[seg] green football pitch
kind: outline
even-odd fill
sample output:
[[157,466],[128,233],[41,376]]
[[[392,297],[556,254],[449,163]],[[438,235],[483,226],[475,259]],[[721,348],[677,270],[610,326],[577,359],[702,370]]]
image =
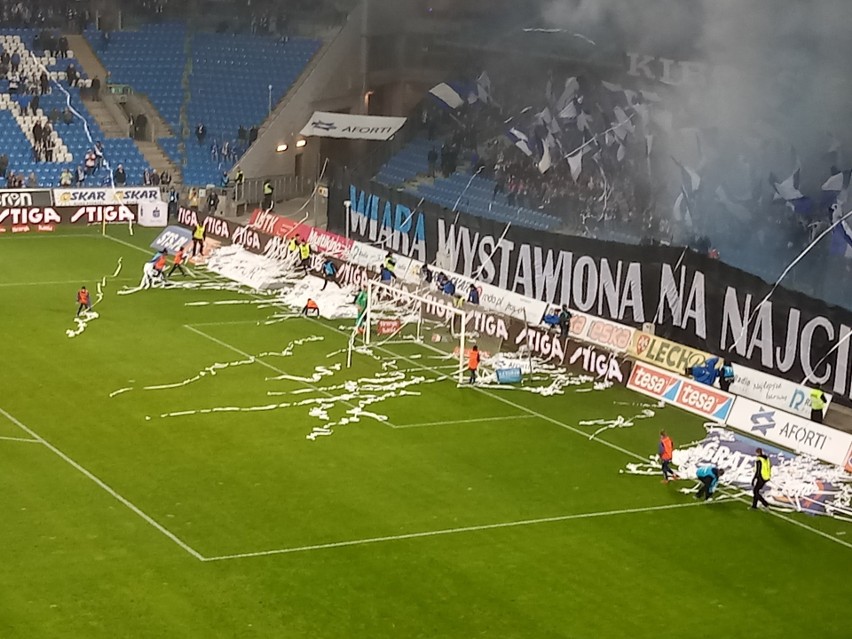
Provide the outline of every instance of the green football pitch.
[[[208,288],[156,290],[118,296],[120,287],[137,285],[153,233],[111,228],[109,238],[94,232],[0,237],[0,354],[0,635],[3,639],[259,637],[294,638],[649,637],[849,637],[848,600],[852,542],[849,526],[827,518],[750,511],[736,498],[702,504],[679,490],[693,485],[618,473],[627,463],[654,453],[660,427],[682,443],[702,438],[702,421],[672,408],[658,409],[654,417],[589,438],[597,427],[580,422],[636,416],[644,399],[624,389],[595,390],[579,385],[552,397],[516,390],[460,388],[445,376],[448,364],[423,345],[390,343],[345,365],[346,323],[270,317],[283,312],[246,293]],[[104,286],[97,318],[73,339],[76,289],[113,275],[120,257],[123,269]]]

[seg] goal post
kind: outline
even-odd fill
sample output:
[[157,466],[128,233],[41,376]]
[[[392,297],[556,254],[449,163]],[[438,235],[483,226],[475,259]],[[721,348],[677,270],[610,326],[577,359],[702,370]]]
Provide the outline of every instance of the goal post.
[[376,281],[368,281],[367,286],[367,300],[363,327],[364,343],[369,346],[379,346],[390,342],[420,344],[434,352],[444,354],[454,370],[454,376],[462,383],[466,366],[466,351],[468,347],[468,314],[464,309],[455,307],[451,302],[422,295]]

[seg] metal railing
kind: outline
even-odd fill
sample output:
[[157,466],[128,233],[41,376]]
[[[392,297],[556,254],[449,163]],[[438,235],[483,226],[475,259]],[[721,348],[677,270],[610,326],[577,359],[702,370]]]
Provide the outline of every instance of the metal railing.
[[238,205],[257,205],[262,203],[264,198],[263,191],[264,184],[268,179],[273,189],[273,200],[278,201],[287,200],[308,195],[314,190],[315,180],[310,177],[302,177],[290,175],[285,176],[270,176],[258,178],[245,179],[242,184],[231,184],[228,190],[232,190],[234,202]]

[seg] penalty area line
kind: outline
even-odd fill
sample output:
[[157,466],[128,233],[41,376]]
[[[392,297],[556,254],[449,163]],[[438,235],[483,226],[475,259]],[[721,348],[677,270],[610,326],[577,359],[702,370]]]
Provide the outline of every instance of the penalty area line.
[[202,561],[209,562],[261,557],[365,545],[413,539],[451,535],[465,533],[527,526],[550,523],[652,512],[702,506],[719,502],[695,502],[605,511],[574,514],[469,526],[378,537],[359,539],[304,546],[210,557],[206,558]]
[[197,560],[204,561],[205,557],[186,543],[112,488],[102,480],[42,437],[5,410],[0,407],[0,414],[27,434],[37,442],[44,446],[58,457],[94,483],[112,497],[122,504]]

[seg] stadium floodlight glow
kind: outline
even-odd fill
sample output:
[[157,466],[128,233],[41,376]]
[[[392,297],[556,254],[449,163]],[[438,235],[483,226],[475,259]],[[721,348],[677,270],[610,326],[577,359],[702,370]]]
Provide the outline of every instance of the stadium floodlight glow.
[[307,142],[305,139],[298,139],[295,144],[296,148],[302,148],[306,146]]
[[281,153],[283,153],[287,151],[289,147],[286,143],[281,143],[283,144],[279,144],[276,148],[276,152]]

